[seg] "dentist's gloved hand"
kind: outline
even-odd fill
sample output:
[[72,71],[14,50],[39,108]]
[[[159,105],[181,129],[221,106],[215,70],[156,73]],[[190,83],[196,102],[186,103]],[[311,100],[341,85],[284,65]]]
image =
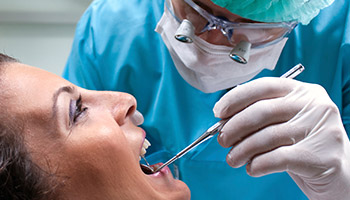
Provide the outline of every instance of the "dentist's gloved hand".
[[246,168],[249,175],[257,177],[273,173],[286,171],[310,199],[320,200],[339,199],[350,199],[350,144],[341,120],[339,112],[336,106],[322,87],[318,85],[305,83],[290,79],[282,78],[261,78],[239,86],[233,89],[223,96],[216,104],[214,108],[215,116],[219,118],[231,118],[225,125],[218,137],[219,143],[224,147],[232,147],[226,159],[230,166],[237,168],[247,164]]

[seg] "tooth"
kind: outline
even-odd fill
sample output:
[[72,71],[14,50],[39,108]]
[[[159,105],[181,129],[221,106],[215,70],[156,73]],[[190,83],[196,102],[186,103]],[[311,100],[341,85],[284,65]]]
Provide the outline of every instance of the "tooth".
[[145,143],[147,144],[147,147],[151,146],[151,144],[146,138],[144,142]]
[[145,155],[146,153],[146,152],[145,148],[142,148],[141,151],[141,156]]
[[143,145],[142,149],[141,147],[141,151],[140,155],[143,156],[145,155],[147,151],[145,150],[151,145],[150,142],[146,139],[145,138]]
[[146,139],[145,138],[143,145],[143,146],[146,150],[150,145],[150,142]]

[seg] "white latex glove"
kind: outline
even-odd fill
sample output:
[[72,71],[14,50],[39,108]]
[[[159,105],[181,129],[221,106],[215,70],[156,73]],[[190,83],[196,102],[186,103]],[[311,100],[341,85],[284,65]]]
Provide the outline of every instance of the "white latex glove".
[[225,125],[218,137],[219,142],[224,148],[233,146],[226,159],[230,166],[237,168],[247,164],[246,168],[249,175],[257,177],[273,173],[286,171],[310,199],[321,200],[350,199],[350,148],[349,141],[342,123],[339,111],[326,92],[321,86],[284,78],[261,78],[239,86],[233,89],[223,96],[216,104],[214,108],[215,116],[219,118],[231,118]]

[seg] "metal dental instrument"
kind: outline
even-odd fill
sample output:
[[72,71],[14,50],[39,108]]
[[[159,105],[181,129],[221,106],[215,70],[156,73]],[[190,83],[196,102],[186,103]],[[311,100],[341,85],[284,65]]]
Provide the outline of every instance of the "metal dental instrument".
[[203,134],[191,144],[185,148],[177,154],[172,158],[165,163],[154,171],[154,173],[158,172],[159,171],[164,167],[172,163],[176,160],[180,158],[188,152],[203,142],[212,137],[217,133],[220,132],[223,126],[229,119],[224,119],[226,120],[221,120],[212,126]]
[[299,75],[305,68],[302,64],[298,63],[300,64],[298,64],[282,75],[281,78],[288,78],[292,79]]
[[[180,158],[194,148],[203,142],[214,136],[217,133],[219,133],[225,124],[230,118],[226,119],[223,119],[216,123],[208,129],[192,143],[182,150],[172,158],[155,170],[154,169],[154,173],[155,173],[159,171],[164,167],[172,163],[176,160]],[[298,75],[305,69],[303,65],[302,64],[298,64],[292,68],[280,77],[283,78],[294,78]]]
[[141,156],[141,157],[145,162],[148,167],[150,166],[150,165],[146,159],[145,156]]

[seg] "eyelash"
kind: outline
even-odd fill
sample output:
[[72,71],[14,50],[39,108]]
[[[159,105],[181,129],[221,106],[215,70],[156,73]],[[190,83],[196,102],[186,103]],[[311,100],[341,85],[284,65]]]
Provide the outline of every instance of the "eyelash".
[[80,94],[79,97],[75,102],[75,105],[72,105],[73,101],[71,104],[71,112],[70,116],[71,120],[69,121],[73,122],[70,124],[72,124],[76,123],[79,118],[88,108],[86,107],[83,108],[82,105],[82,98]]

